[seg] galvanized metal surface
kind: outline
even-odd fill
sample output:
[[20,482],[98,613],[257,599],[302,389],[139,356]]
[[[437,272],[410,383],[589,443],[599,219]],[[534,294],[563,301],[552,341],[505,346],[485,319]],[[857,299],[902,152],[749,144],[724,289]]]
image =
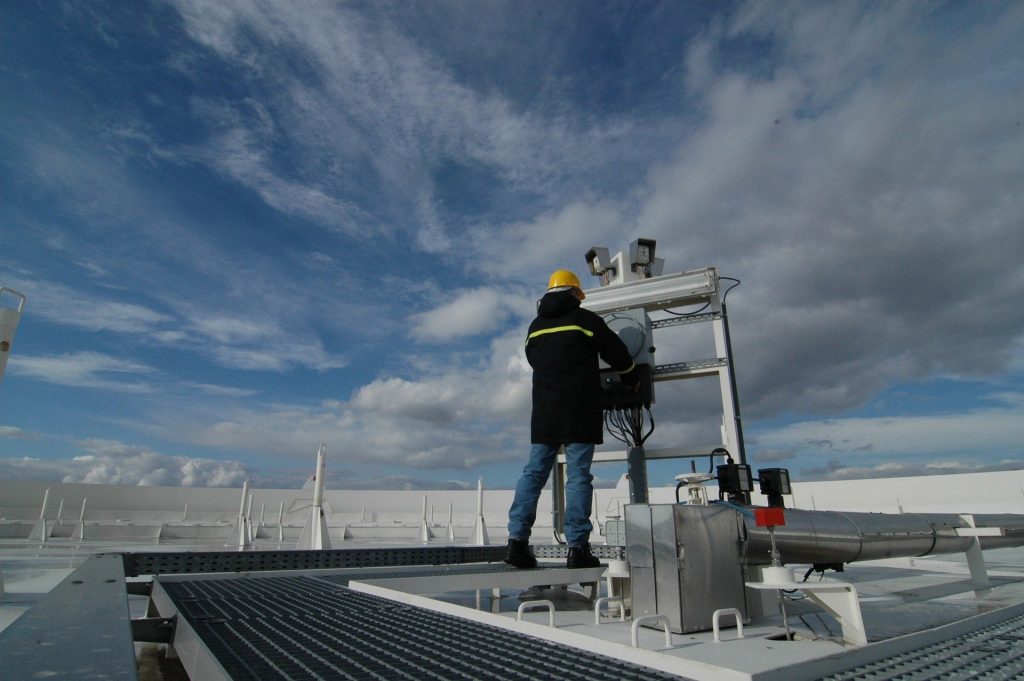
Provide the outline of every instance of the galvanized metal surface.
[[454,564],[478,562],[499,562],[505,556],[505,546],[445,546],[438,547],[376,548],[350,548],[325,551],[244,551],[124,553],[124,567],[126,576],[231,572],[247,572],[281,570],[304,570],[406,565]]
[[604,565],[594,568],[568,569],[560,563],[547,568],[542,562],[539,569],[518,569],[502,564],[498,566],[454,566],[412,571],[408,570],[390,571],[366,571],[350,577],[362,581],[369,581],[403,592],[425,594],[473,590],[510,589],[528,589],[540,586],[567,585],[579,583],[595,584],[601,581],[605,569]]
[[657,593],[654,566],[654,544],[652,528],[651,505],[630,504],[625,507],[625,533],[631,580],[633,617],[658,614]]
[[[958,530],[969,527],[969,523],[957,514],[910,514],[856,513],[786,509],[785,524],[774,529],[776,543],[783,560],[788,563],[846,563],[896,557],[909,557],[966,552],[973,542],[973,537],[959,535]],[[977,527],[1007,529],[1005,535],[980,537],[982,548],[994,548],[1024,545],[1024,515],[999,514],[989,515],[973,515]],[[747,540],[747,560],[752,563],[767,563],[770,555],[770,541],[767,529],[756,527],[753,518],[745,517]]]
[[[506,552],[506,546],[439,546],[435,547],[348,548],[324,551],[298,550],[127,553],[123,555],[125,574],[130,577],[145,575],[333,569],[392,566],[436,565],[501,562]],[[531,545],[535,555],[543,559],[565,559],[568,549],[562,545]],[[622,547],[593,545],[593,554],[603,559],[623,559]]]
[[121,556],[108,555],[92,557],[65,579],[45,597],[0,634],[0,679],[20,680],[25,679],[95,679],[136,680],[136,665]]
[[991,681],[1024,678],[1024,615],[1014,618],[914,650],[885,658],[842,672],[822,677],[823,681],[844,681],[896,679],[910,681],[985,679]]
[[654,562],[656,578],[658,613],[668,616],[673,632],[682,633],[711,630],[714,610],[732,608],[746,614],[747,609],[740,552],[739,529],[735,512],[727,507],[676,505],[655,505],[651,507],[654,539]]
[[643,280],[629,282],[619,285],[588,289],[582,306],[598,314],[603,314],[640,307],[650,311],[707,302],[708,298],[719,291],[718,268],[710,267],[680,273],[661,276]]
[[359,592],[341,586],[336,579],[303,576],[176,581],[160,581],[181,616],[199,636],[231,679],[385,679],[577,679],[590,681],[639,679],[669,679],[678,677],[618,660]]

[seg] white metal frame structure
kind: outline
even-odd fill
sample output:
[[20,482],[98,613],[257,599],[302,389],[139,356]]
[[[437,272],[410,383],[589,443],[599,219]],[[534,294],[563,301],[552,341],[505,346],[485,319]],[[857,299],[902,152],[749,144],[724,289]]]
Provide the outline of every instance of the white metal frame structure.
[[[718,377],[722,406],[721,443],[694,447],[677,447],[645,450],[645,459],[691,458],[708,456],[715,448],[724,447],[741,463],[746,463],[725,310],[722,300],[718,269],[714,266],[586,290],[582,306],[598,314],[604,315],[623,310],[642,308],[648,313],[680,306],[708,305],[707,313],[652,321],[652,330],[697,323],[711,324],[716,357],[676,362],[652,367],[654,383],[704,377]],[[627,461],[626,451],[596,452],[594,462]],[[565,454],[559,454],[556,482],[564,481]]]

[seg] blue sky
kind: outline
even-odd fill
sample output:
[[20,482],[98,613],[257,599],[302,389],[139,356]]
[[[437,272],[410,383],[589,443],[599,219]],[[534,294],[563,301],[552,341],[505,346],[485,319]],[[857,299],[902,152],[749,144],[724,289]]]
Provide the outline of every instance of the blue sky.
[[[668,273],[713,265],[744,283],[728,297],[748,454],[756,465],[786,466],[799,479],[1018,468],[1024,463],[1024,5],[1019,3],[419,2],[265,2],[177,0],[130,3],[9,2],[0,12],[0,283],[29,297],[0,390],[0,478],[176,485],[299,485],[310,474],[318,441],[328,442],[331,486],[423,488],[512,485],[528,446],[529,370],[522,353],[522,336],[551,269],[568,266],[584,274],[583,252],[595,244],[619,250],[639,235],[656,239]],[[717,432],[717,386],[689,380],[659,387],[653,447],[701,445]],[[665,334],[659,362],[707,356],[697,337]],[[669,484],[679,464],[652,468],[652,483]],[[609,464],[595,470],[601,482],[613,482],[622,471]]]

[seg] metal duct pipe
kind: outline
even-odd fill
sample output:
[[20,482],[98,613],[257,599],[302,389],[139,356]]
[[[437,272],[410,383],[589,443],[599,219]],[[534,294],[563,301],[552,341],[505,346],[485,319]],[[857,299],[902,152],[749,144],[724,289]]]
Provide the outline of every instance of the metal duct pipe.
[[[786,525],[774,528],[776,546],[784,562],[834,564],[897,557],[907,557],[965,552],[972,544],[974,537],[958,535],[957,528],[969,528],[970,524],[961,516],[954,514],[895,514],[818,511],[787,509],[785,513]],[[975,527],[996,527],[1004,529],[1004,536],[980,537],[982,549],[1024,545],[1024,515],[998,514],[973,515]],[[751,564],[767,564],[770,559],[770,540],[767,528],[756,526],[753,518],[743,515],[746,534],[746,561]]]

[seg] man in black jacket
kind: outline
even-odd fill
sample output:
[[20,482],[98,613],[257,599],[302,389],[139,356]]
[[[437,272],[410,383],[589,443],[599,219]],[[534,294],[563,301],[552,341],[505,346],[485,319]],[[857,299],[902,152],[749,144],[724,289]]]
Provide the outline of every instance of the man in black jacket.
[[569,549],[567,564],[568,568],[595,567],[601,563],[591,552],[588,538],[592,528],[590,520],[593,493],[591,467],[595,445],[603,442],[602,386],[600,382],[599,357],[620,374],[622,382],[636,388],[639,379],[627,347],[598,315],[579,306],[584,297],[579,278],[569,270],[556,270],[550,277],[547,294],[538,302],[538,315],[529,328],[526,346],[527,358],[533,369],[533,400],[530,458],[517,484],[514,500],[509,512],[509,544],[505,562],[519,568],[535,567],[537,563],[529,548],[529,539],[536,515],[537,502],[555,461],[559,447],[564,445],[567,465],[565,534]]

